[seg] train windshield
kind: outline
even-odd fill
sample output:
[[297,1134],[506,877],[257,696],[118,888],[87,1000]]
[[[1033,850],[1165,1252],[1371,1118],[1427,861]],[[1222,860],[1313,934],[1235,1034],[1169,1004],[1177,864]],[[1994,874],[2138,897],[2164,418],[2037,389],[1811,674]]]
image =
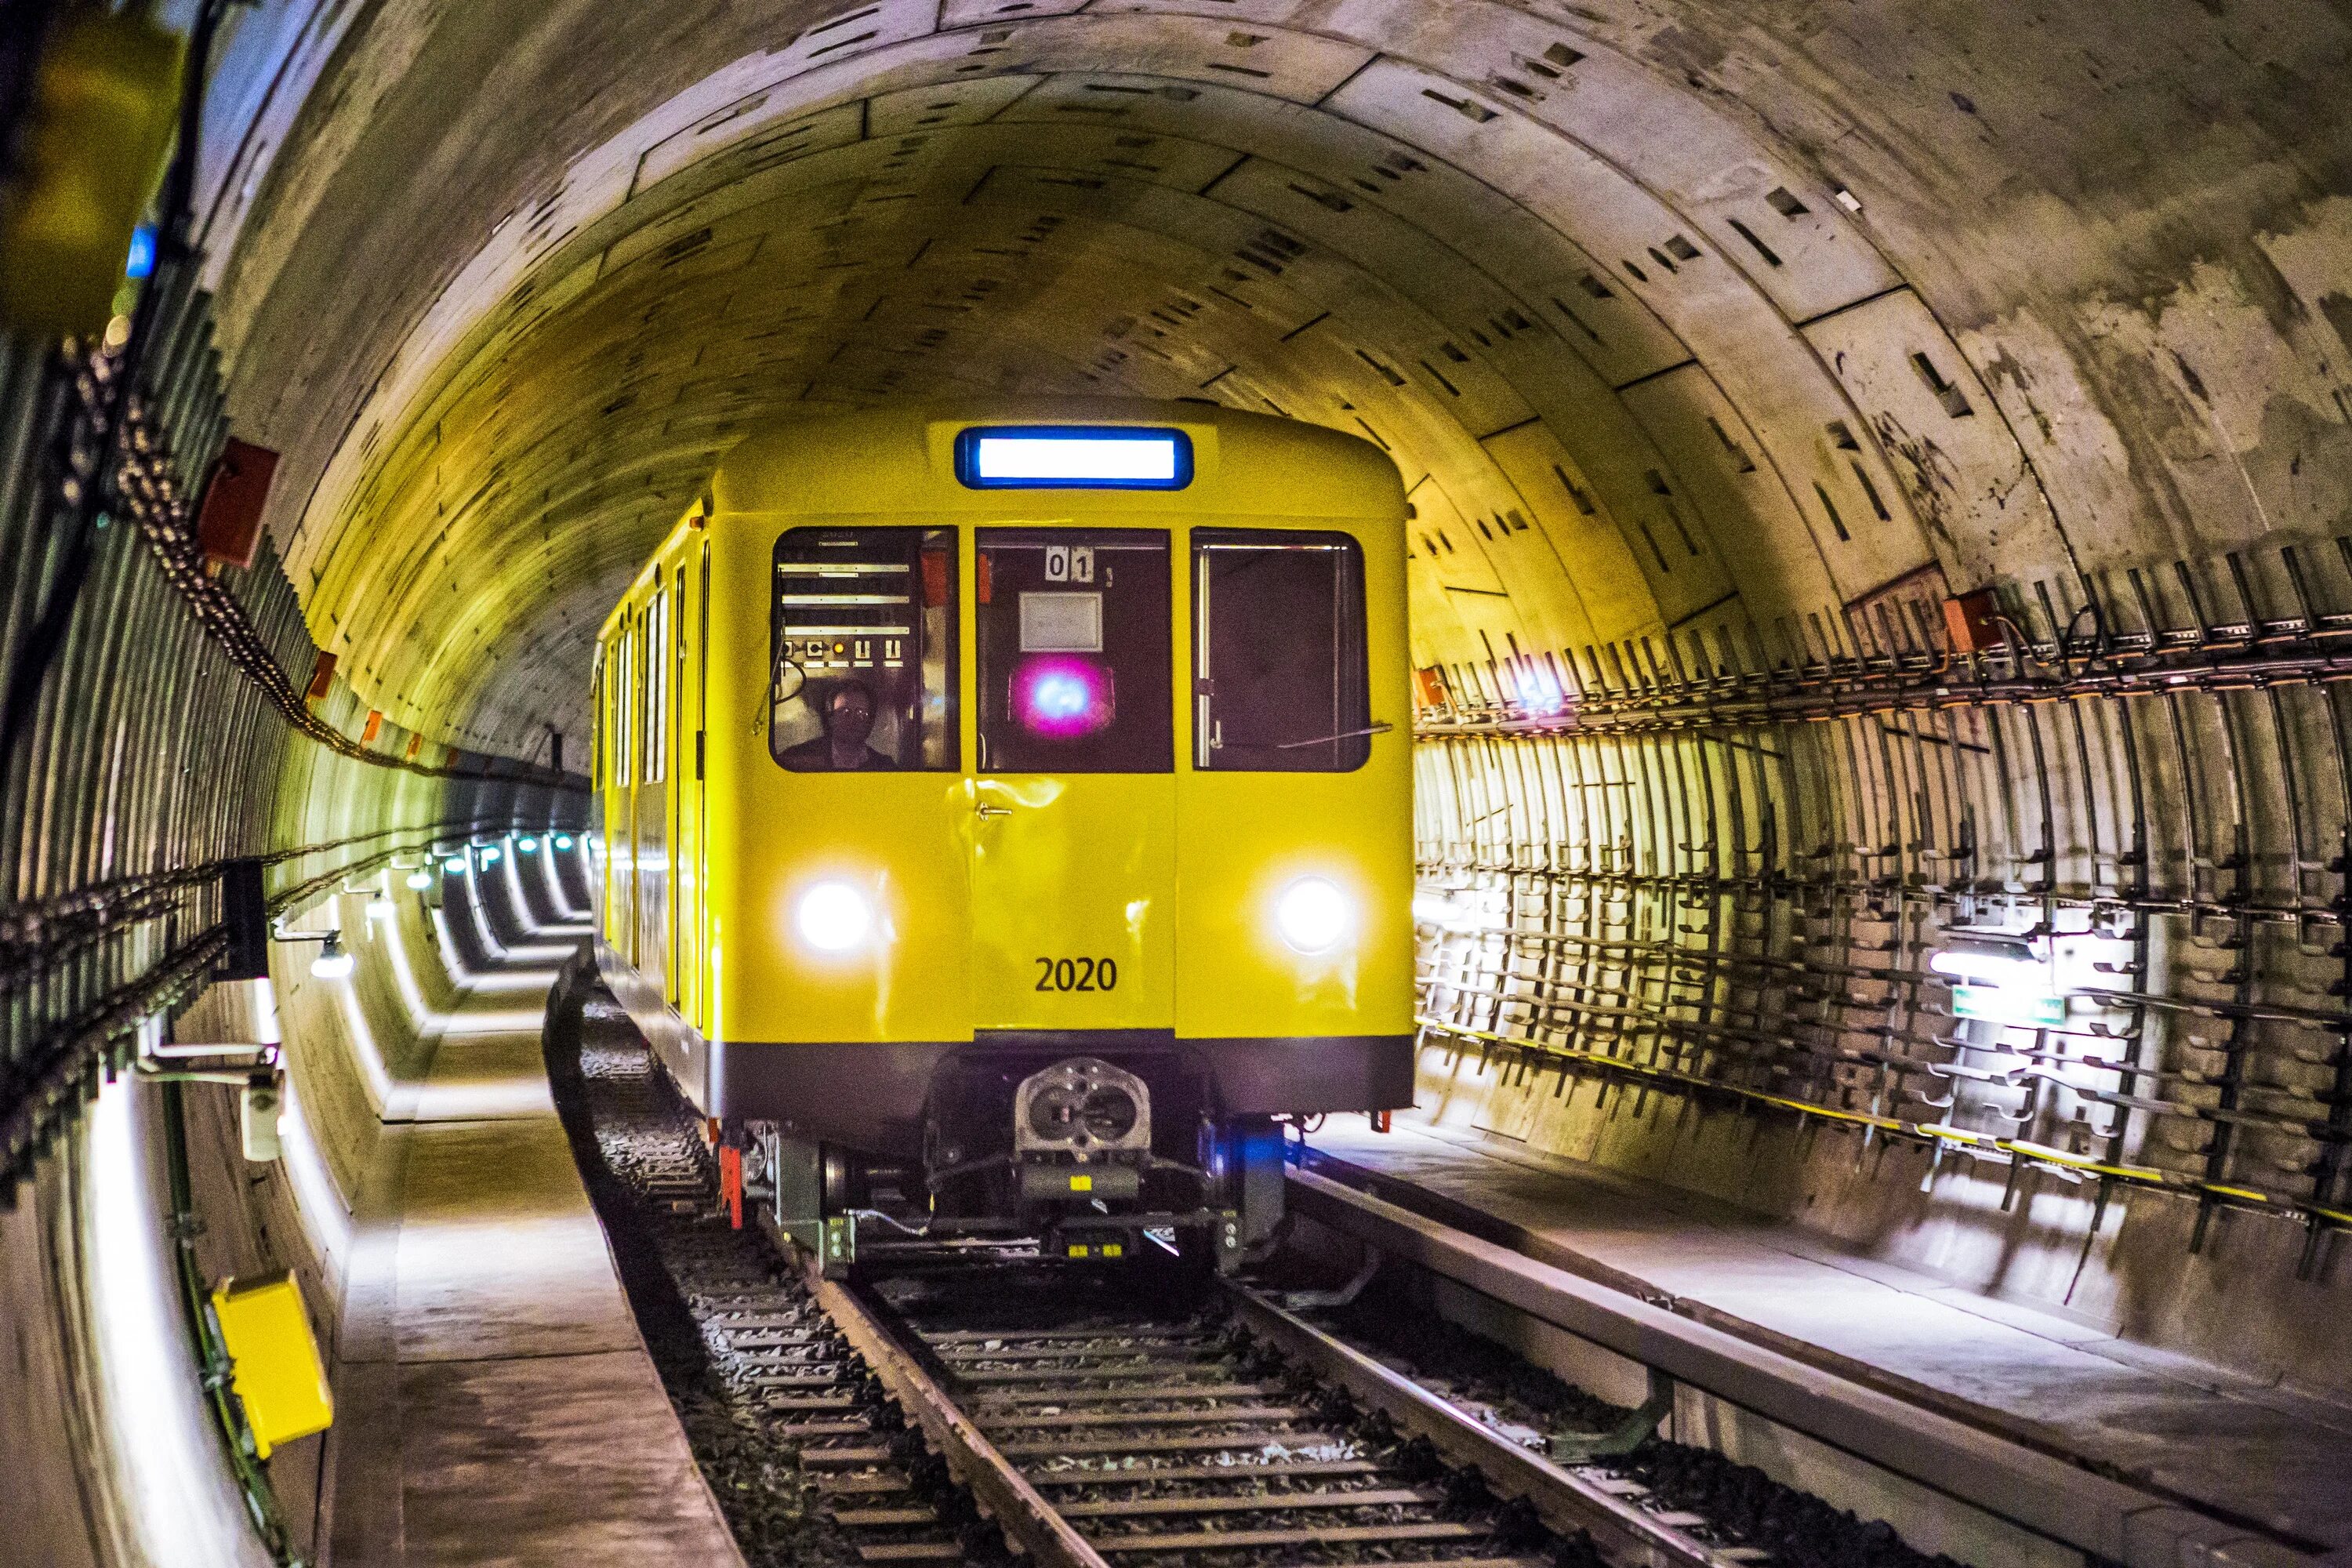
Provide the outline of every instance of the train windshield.
[[785,768],[805,772],[953,770],[961,766],[956,710],[956,533],[951,530],[910,527],[799,528],[783,532],[775,545],[769,736],[772,754]]
[[1345,534],[1286,531],[1193,530],[1195,766],[1201,770],[1348,772],[1364,764],[1370,748],[1362,556],[1360,543]]
[[1172,768],[1172,706],[1170,689],[1171,642],[1170,541],[1163,530],[984,529],[978,533],[975,593],[981,771],[992,773],[1166,773]]

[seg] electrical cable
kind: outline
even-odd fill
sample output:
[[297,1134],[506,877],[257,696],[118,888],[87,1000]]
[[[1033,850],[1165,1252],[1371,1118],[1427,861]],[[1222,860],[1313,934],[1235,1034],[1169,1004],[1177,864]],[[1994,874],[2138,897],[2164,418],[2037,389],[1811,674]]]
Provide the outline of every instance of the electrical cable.
[[213,39],[228,0],[200,0],[182,74],[177,141],[159,195],[156,262],[134,305],[130,331],[90,432],[99,443],[95,454],[84,454],[70,424],[58,434],[68,478],[59,482],[67,503],[62,527],[63,554],[40,611],[11,660],[5,694],[0,694],[0,773],[13,767],[37,706],[38,694],[63,646],[94,555],[96,514],[104,507],[136,384],[155,332],[155,320],[166,295],[163,279],[194,261],[189,231],[202,119],[202,101]]

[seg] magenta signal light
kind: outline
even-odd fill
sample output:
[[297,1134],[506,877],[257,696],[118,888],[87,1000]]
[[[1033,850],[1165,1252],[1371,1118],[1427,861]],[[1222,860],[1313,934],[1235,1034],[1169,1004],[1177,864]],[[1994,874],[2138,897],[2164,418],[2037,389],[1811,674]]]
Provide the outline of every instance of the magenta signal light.
[[1049,739],[1071,739],[1096,733],[1109,724],[1115,712],[1111,672],[1086,660],[1064,657],[1030,658],[1018,668],[1013,679],[1013,706],[1021,725],[1031,733]]

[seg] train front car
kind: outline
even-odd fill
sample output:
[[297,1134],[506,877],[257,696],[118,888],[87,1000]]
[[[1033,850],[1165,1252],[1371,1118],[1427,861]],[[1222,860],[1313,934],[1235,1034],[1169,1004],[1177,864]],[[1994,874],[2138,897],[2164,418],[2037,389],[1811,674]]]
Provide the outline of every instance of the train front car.
[[[751,1190],[793,1237],[840,1268],[876,1247],[951,1237],[1034,1237],[1055,1258],[1117,1258],[1167,1246],[1232,1266],[1273,1231],[1282,1206],[1282,1119],[1409,1104],[1413,1022],[1402,494],[1393,466],[1372,446],[1318,427],[1189,405],[1060,404],[961,413],[882,411],[787,426],[739,446],[609,630],[606,666],[629,679],[632,615],[656,647],[636,663],[677,662],[679,695],[649,721],[701,774],[663,784],[658,828],[606,853],[661,886],[652,942],[674,969],[654,984],[608,935],[601,955],[683,1089],[744,1152]],[[654,613],[665,591],[708,600]]]

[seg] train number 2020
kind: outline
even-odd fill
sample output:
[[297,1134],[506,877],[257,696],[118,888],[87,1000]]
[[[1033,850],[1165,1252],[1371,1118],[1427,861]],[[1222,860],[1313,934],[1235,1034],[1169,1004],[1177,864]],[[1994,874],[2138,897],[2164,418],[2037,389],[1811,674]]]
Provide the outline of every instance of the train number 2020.
[[1039,992],[1108,992],[1116,988],[1118,967],[1111,958],[1054,958],[1039,957],[1034,960],[1040,967],[1040,975],[1034,989]]

